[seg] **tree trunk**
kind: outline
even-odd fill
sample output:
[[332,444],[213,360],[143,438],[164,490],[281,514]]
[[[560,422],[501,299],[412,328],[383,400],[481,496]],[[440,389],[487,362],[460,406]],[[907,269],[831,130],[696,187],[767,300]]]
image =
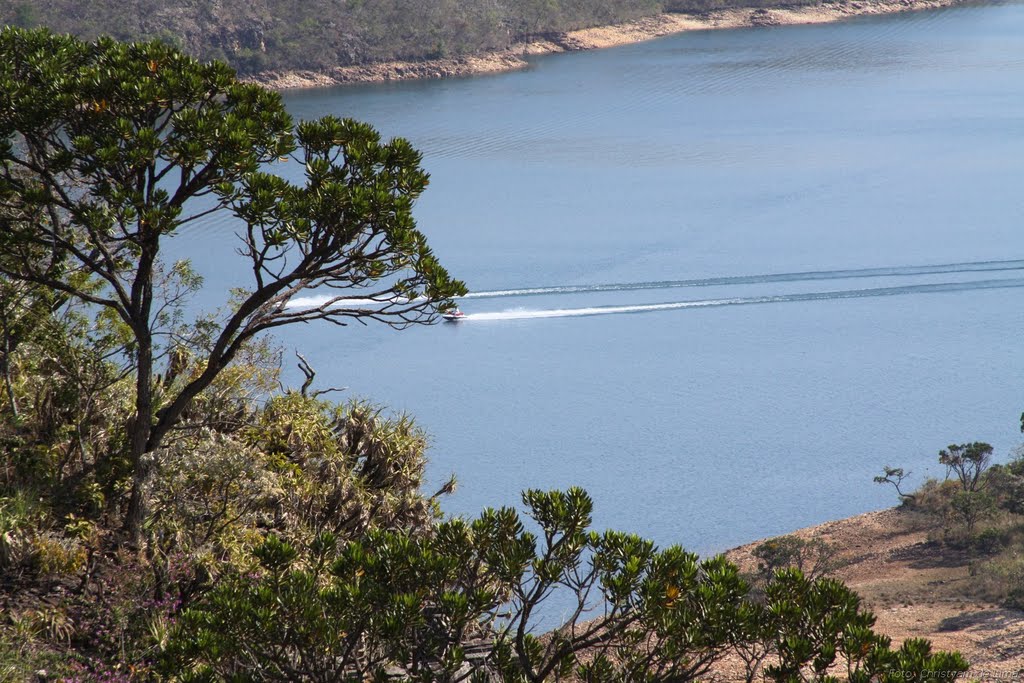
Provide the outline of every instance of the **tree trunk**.
[[144,489],[149,476],[150,464],[144,456],[155,447],[150,442],[154,414],[153,397],[153,338],[150,321],[153,297],[153,271],[159,247],[158,241],[150,240],[143,248],[131,293],[130,317],[137,344],[137,351],[135,417],[129,429],[129,452],[132,474],[132,487],[125,523],[130,542],[138,548],[142,538],[142,529],[146,514],[146,509]]
[[3,376],[4,385],[10,407],[14,418],[17,420],[19,416],[19,409],[16,397],[12,383],[10,367],[11,345],[9,339],[5,333],[3,343],[3,347],[0,351],[0,372]]
[[3,376],[5,390],[15,421],[19,416],[19,410],[15,393],[12,385],[10,361],[16,345],[16,341],[10,327],[7,311],[3,309],[0,313],[0,325],[2,325],[2,346],[0,346],[0,372]]
[[152,341],[147,329],[145,335],[139,335],[139,350],[136,380],[136,412],[129,427],[130,449],[129,453],[132,473],[132,482],[131,495],[125,521],[125,528],[131,542],[137,546],[141,540],[145,511],[144,489],[149,473],[149,463],[144,462],[152,427],[153,405],[152,385],[153,357]]

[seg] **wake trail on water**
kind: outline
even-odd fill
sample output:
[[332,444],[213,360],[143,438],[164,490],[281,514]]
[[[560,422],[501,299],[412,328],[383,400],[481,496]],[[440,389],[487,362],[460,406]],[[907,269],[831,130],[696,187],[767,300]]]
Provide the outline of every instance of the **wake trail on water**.
[[1024,278],[1001,279],[910,285],[889,287],[746,297],[725,298],[649,304],[596,306],[583,308],[530,310],[520,309],[466,314],[460,321],[492,321],[575,317],[621,314],[631,314],[660,311],[746,305],[811,301],[822,301],[917,294],[955,292],[989,289],[1019,288],[1024,287]]
[[885,267],[816,271],[740,276],[726,276],[696,279],[555,286],[471,292],[461,299],[481,299],[603,292],[616,292],[695,287],[811,281],[822,281],[840,279],[891,277],[904,277],[939,274],[1024,270],[1024,260],[1002,260],[930,265]]

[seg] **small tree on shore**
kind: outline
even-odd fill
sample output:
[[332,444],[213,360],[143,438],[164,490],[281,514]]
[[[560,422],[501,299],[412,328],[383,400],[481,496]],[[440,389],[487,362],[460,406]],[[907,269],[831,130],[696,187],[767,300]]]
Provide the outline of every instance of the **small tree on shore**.
[[906,503],[914,501],[916,497],[914,494],[906,493],[901,490],[901,486],[906,479],[910,477],[911,472],[905,472],[903,468],[896,468],[886,465],[883,469],[883,475],[874,477],[873,482],[880,484],[887,483],[893,485],[902,503]]
[[820,538],[804,539],[792,534],[771,539],[761,543],[752,551],[753,556],[759,560],[759,571],[764,579],[772,577],[777,571],[789,568],[795,568],[812,581],[832,574],[843,566],[843,561],[838,558],[839,547]]
[[946,475],[948,479],[950,474],[954,474],[964,493],[974,493],[983,487],[982,475],[990,464],[993,448],[990,444],[982,442],[973,442],[959,445],[952,444],[939,452],[939,462],[946,467]]
[[[383,143],[371,125],[330,117],[294,124],[278,94],[238,81],[230,68],[218,63],[202,64],[159,42],[124,44],[106,38],[89,44],[69,36],[7,28],[0,32],[0,274],[12,281],[40,285],[87,304],[125,333],[124,361],[135,377],[134,416],[127,427],[132,483],[125,523],[131,537],[138,538],[145,511],[142,495],[150,459],[189,405],[258,333],[285,325],[322,320],[339,325],[374,320],[397,328],[430,321],[466,288],[440,266],[412,219],[412,204],[429,182],[418,153],[402,138]],[[192,347],[194,372],[157,392],[155,375],[162,355],[172,347],[167,315],[200,283],[184,264],[166,265],[160,261],[163,242],[184,226],[216,214],[230,215],[238,222],[239,252],[247,261],[251,279],[245,289],[236,290],[228,317],[205,329],[204,342]],[[290,159],[304,169],[304,183],[298,186],[269,171],[269,164]],[[331,293],[320,306],[291,308],[290,299],[313,287]]]

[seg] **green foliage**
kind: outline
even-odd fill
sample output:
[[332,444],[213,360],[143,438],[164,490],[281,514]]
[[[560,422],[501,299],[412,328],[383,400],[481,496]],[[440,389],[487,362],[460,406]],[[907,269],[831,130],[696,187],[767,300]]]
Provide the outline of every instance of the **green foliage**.
[[229,437],[209,430],[204,430],[188,437],[176,440],[162,459],[148,486],[147,494],[152,506],[147,526],[152,543],[165,557],[184,556],[205,567],[205,571],[215,571],[220,562],[239,563],[245,555],[256,527],[273,519],[274,502],[283,495],[282,483],[261,463],[261,453]]
[[890,484],[894,487],[900,499],[903,504],[908,504],[913,502],[915,498],[914,494],[910,494],[904,493],[901,489],[901,485],[906,479],[910,477],[911,472],[905,472],[903,468],[896,468],[886,465],[883,469],[883,474],[879,476],[874,476],[873,482],[880,484]]
[[842,670],[847,680],[853,683],[873,681],[895,682],[905,680],[926,681],[934,677],[952,678],[966,671],[969,665],[958,653],[932,652],[928,641],[910,638],[897,650],[890,649],[890,639],[872,632],[875,616],[860,608],[860,599],[841,583],[830,579],[809,580],[797,570],[786,570],[778,573],[766,589],[767,603],[765,612],[773,642],[770,648],[776,655],[776,661],[764,667],[765,677],[778,683],[798,681],[838,681],[837,669]]
[[796,568],[809,578],[814,579],[828,575],[840,568],[841,564],[837,558],[838,548],[818,538],[808,540],[793,536],[781,536],[761,543],[753,551],[753,556],[759,560],[759,570],[763,576],[771,576],[780,569]]
[[[219,3],[180,4],[171,8],[155,0],[139,0],[134,11],[126,14],[120,4],[107,0],[84,3],[69,0],[35,0],[31,2],[0,4],[0,21],[25,28],[42,24],[58,32],[68,32],[89,40],[105,34],[124,40],[160,40],[204,60],[222,60],[246,74],[277,70],[318,70],[383,61],[457,57],[508,47],[514,43],[577,29],[617,23],[652,16],[664,11],[701,12],[738,7],[779,6],[778,0],[494,0],[486,3],[473,0],[354,0],[342,3],[325,0],[225,0]],[[817,0],[787,0],[786,5],[817,4]]]
[[56,679],[70,672],[66,656],[61,650],[67,641],[52,644],[47,641],[49,626],[56,627],[58,639],[66,636],[65,626],[61,621],[63,615],[60,611],[52,609],[48,611],[34,610],[21,611],[11,610],[6,612],[4,621],[0,623],[0,682],[9,683],[37,680],[37,672],[45,671]]
[[1016,608],[1024,603],[1024,562],[1021,551],[1024,546],[1024,458],[1020,451],[1009,463],[990,465],[993,447],[981,441],[947,446],[939,454],[939,462],[946,467],[947,478],[943,481],[928,479],[912,494],[904,494],[898,486],[906,477],[902,469],[886,467],[884,475],[874,481],[895,485],[906,510],[941,532],[941,538],[936,534],[933,540],[940,540],[955,551],[969,558],[970,580],[963,583],[963,592],[971,597]]
[[995,499],[985,491],[958,491],[953,496],[950,502],[950,506],[958,518],[964,523],[968,536],[972,536],[979,521],[995,513]]
[[301,520],[312,532],[331,531],[346,538],[370,528],[403,529],[413,531],[425,529],[436,513],[434,506],[421,492],[425,466],[426,436],[407,416],[386,417],[379,408],[356,400],[339,406],[290,393],[271,400],[260,413],[252,428],[245,432],[245,439],[269,458],[269,464],[281,473],[285,494],[281,502],[286,516]]
[[172,672],[181,672],[183,680],[225,680],[239,670],[240,662],[255,680],[307,680],[380,679],[392,662],[407,662],[408,676],[430,678],[424,672],[457,667],[463,657],[454,634],[470,628],[469,617],[494,603],[486,588],[468,595],[451,591],[464,569],[453,555],[438,555],[430,541],[389,532],[373,532],[361,541],[349,542],[336,553],[337,538],[331,533],[322,534],[307,548],[300,565],[297,549],[271,535],[255,552],[261,566],[258,579],[240,578],[223,584],[199,605],[187,611],[172,636],[167,654]]
[[982,475],[990,463],[993,447],[986,443],[978,442],[963,444],[951,445],[939,452],[939,462],[946,466],[947,476],[954,473],[964,492],[972,493],[980,489]]
[[[0,590],[23,601],[0,627],[1,673],[18,675],[59,649],[73,648],[70,679],[207,680],[497,680],[538,682],[576,675],[588,681],[690,681],[705,677],[732,651],[745,659],[748,678],[823,680],[832,665],[846,663],[864,681],[914,677],[941,665],[959,672],[963,661],[913,644],[895,652],[869,630],[873,620],[840,584],[811,580],[796,571],[778,573],[765,585],[765,601],[753,600],[735,566],[619,532],[591,531],[592,501],[583,490],[524,492],[528,522],[512,509],[486,510],[475,520],[444,519],[422,488],[426,439],[411,421],[358,402],[338,406],[292,391],[267,399],[277,379],[279,356],[256,335],[279,325],[316,320],[376,319],[397,327],[429,320],[465,288],[440,267],[411,217],[412,204],[428,183],[417,152],[401,139],[384,142],[369,125],[330,117],[294,125],[277,95],[241,82],[222,64],[200,64],[161,42],[122,44],[6,28],[0,32],[0,318],[4,399],[0,406]],[[202,284],[187,263],[161,263],[160,242],[183,225],[217,210],[242,221],[240,253],[250,260],[254,281],[237,291],[222,315],[185,322],[180,306]],[[291,309],[286,302],[301,290],[320,285],[340,294],[315,309]],[[560,625],[539,636],[541,606],[559,596],[571,606]],[[283,155],[302,164],[304,181],[294,185],[267,169]],[[135,543],[121,543],[113,531],[125,517]]]
[[39,555],[36,537],[41,530],[45,528],[45,512],[25,495],[21,494],[3,498],[0,502],[0,569],[7,573],[15,573],[29,570],[35,565]]
[[[955,521],[962,524],[969,540],[973,535],[978,522],[993,515],[998,507],[1015,508],[1018,493],[1024,490],[1024,481],[1014,469],[999,467],[989,470],[993,447],[985,442],[973,442],[958,445],[954,444],[939,452],[939,462],[946,467],[946,481],[941,484],[932,480],[927,480],[915,494],[904,494],[899,486],[910,476],[901,468],[885,467],[882,476],[875,476],[874,482],[893,484],[903,504],[941,521],[944,534],[948,538]],[[993,481],[993,492],[985,491]]]
[[[589,530],[592,502],[581,489],[562,491],[528,491],[522,496],[537,532],[528,531],[514,509],[487,510],[475,521],[449,520],[437,523],[429,534],[414,535],[404,531],[372,531],[346,543],[328,531],[301,548],[270,534],[253,552],[259,568],[227,579],[184,613],[171,631],[163,658],[164,671],[186,681],[382,680],[391,677],[420,681],[477,679],[538,682],[576,675],[584,681],[693,681],[707,676],[714,665],[732,652],[748,653],[748,681],[762,673],[773,681],[826,681],[837,666],[846,667],[851,681],[923,680],[930,671],[962,672],[968,667],[959,655],[932,654],[924,642],[910,642],[896,652],[872,630],[874,617],[860,608],[859,599],[837,581],[808,579],[796,569],[779,572],[767,583],[765,604],[752,603],[737,568],[720,557],[703,560],[677,547],[662,550],[634,535]],[[540,606],[559,591],[576,607],[544,638],[535,635]]]
[[[104,37],[92,44],[46,32],[4,28],[0,36],[0,275],[11,282],[42,286],[87,305],[121,349],[120,369],[134,380],[134,409],[126,440],[131,493],[125,517],[127,530],[138,540],[144,516],[143,490],[151,463],[169,431],[181,421],[194,402],[261,333],[285,324],[326,320],[343,326],[350,319],[379,321],[397,328],[432,320],[466,287],[447,275],[416,228],[411,206],[428,184],[418,153],[402,138],[384,142],[370,125],[330,116],[294,125],[278,94],[238,81],[231,69],[217,62],[203,64],[160,42],[123,44]],[[160,262],[161,242],[184,225],[220,212],[242,221],[240,254],[248,259],[252,278],[221,320],[199,324],[183,334],[179,313],[183,302],[201,283],[187,265]],[[335,294],[327,304],[310,308],[289,308],[288,301],[302,290],[321,287]],[[304,183],[296,185],[274,173],[270,163],[300,162]],[[166,374],[184,381],[160,381],[158,363],[165,354],[171,359]],[[175,372],[173,360],[184,355],[195,373]],[[183,349],[160,342],[173,332]]]
[[1004,465],[995,465],[987,471],[985,485],[987,489],[996,500],[998,507],[1014,515],[1024,515],[1024,456],[1019,452],[1014,459]]
[[[224,60],[247,75],[266,70],[326,70],[334,67],[383,61],[462,56],[506,47],[520,41],[571,30],[628,21],[668,11],[703,12],[722,8],[779,4],[770,0],[496,0],[487,3],[473,0],[356,0],[342,3],[325,0],[225,0],[219,3],[180,4],[170,7],[155,0],[139,0],[132,12],[124,13],[122,5],[106,0],[83,3],[70,0],[35,0],[31,3],[0,4],[0,21],[25,28],[40,24],[90,40],[105,34],[123,40],[147,40],[155,38],[175,46],[203,60]],[[809,0],[786,4],[814,4]]]
[[[170,7],[155,0],[139,0],[134,11],[126,14],[119,3],[99,0],[85,4],[71,0],[35,0],[31,2],[0,4],[0,21],[24,28],[44,25],[57,32],[68,32],[89,40],[105,34],[123,40],[159,40],[202,59],[225,61],[245,75],[278,70],[319,70],[384,61],[458,57],[508,47],[514,43],[581,28],[612,24],[652,16],[662,12],[702,12],[738,7],[779,6],[778,0],[508,0],[481,2],[473,0],[352,0],[342,3],[325,0],[227,0],[213,5],[203,3]],[[786,5],[817,4],[817,0],[787,0]]]
[[124,439],[110,426],[128,418],[130,408],[124,400],[124,377],[106,355],[119,351],[104,321],[91,322],[78,307],[65,303],[59,311],[51,310],[52,297],[45,297],[46,303],[20,309],[25,332],[15,332],[8,338],[10,353],[7,358],[8,401],[0,405],[0,472],[4,472],[0,488],[9,490],[27,487],[61,502],[65,512],[95,516],[116,491],[122,474],[117,464]]
[[402,530],[413,535],[426,533],[437,516],[435,501],[421,492],[427,440],[407,417],[387,418],[381,410],[356,400],[340,406],[288,392],[269,401],[252,415],[246,428],[230,435],[207,428],[174,440],[164,453],[147,490],[152,512],[147,527],[154,546],[165,557],[187,558],[213,577],[225,566],[246,567],[252,546],[258,543],[263,531],[271,529],[285,541],[303,548],[327,531],[347,542],[373,530]]
[[88,549],[95,540],[96,527],[88,521],[70,519],[63,530],[54,521],[45,506],[30,499],[23,491],[0,498],[0,573],[6,581],[27,584],[43,581],[51,582],[80,575],[88,560]]

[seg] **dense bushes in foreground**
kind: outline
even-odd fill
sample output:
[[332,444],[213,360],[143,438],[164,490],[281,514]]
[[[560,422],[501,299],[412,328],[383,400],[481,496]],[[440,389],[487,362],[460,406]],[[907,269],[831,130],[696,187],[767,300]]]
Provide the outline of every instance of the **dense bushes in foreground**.
[[[45,316],[9,359],[12,394],[0,410],[0,435],[4,442],[0,483],[0,595],[6,616],[0,631],[5,676],[18,680],[44,668],[50,677],[71,680],[243,680],[300,681],[374,679],[543,681],[574,674],[588,681],[674,681],[700,679],[726,658],[742,661],[747,680],[819,680],[836,671],[855,681],[927,680],[928,672],[961,672],[967,666],[957,655],[932,654],[925,643],[913,640],[894,651],[853,594],[835,580],[809,580],[796,570],[779,570],[755,595],[730,563],[721,558],[701,559],[678,548],[659,549],[636,535],[590,530],[591,500],[581,491],[524,493],[528,520],[512,509],[488,510],[475,520],[445,519],[422,487],[426,439],[407,418],[388,418],[361,402],[336,405],[287,391],[262,401],[255,389],[272,386],[276,356],[256,349],[224,376],[215,391],[201,397],[168,444],[146,489],[148,514],[142,548],[124,546],[120,522],[130,475],[120,461],[122,424],[130,413],[129,389],[99,352],[59,332],[71,325],[88,340],[103,327],[67,305]],[[538,615],[553,600],[567,619],[542,635]],[[785,565],[774,551],[766,562]]]
[[[63,35],[0,30],[0,537],[0,677],[76,681],[547,681],[575,677],[587,681],[685,682],[705,677],[728,656],[739,660],[746,679],[902,683],[950,677],[968,668],[962,658],[911,639],[894,651],[854,594],[838,582],[780,568],[756,595],[724,558],[701,559],[677,547],[661,549],[634,534],[590,529],[592,501],[582,490],[524,492],[525,519],[514,509],[486,510],[475,520],[444,518],[436,495],[423,491],[426,439],[411,421],[355,401],[340,405],[279,387],[280,356],[257,333],[294,322],[369,320],[399,327],[432,320],[464,288],[438,265],[411,217],[412,202],[427,183],[416,152],[402,139],[386,143],[366,124],[329,118],[294,125],[276,94],[239,82],[220,64],[200,64],[160,44],[83,43]],[[238,220],[239,258],[248,258],[253,280],[218,316],[187,320],[181,305],[201,284],[187,263],[161,264],[160,242],[185,222],[219,210]],[[292,310],[288,299],[315,285],[339,293],[328,305]],[[284,157],[302,162],[304,184],[294,185],[264,169]],[[766,563],[794,553],[819,567],[825,549],[790,546],[765,555]],[[563,614],[562,622],[541,627],[544,610]]]
[[[260,567],[246,576],[228,578],[183,613],[163,655],[165,670],[186,680],[227,680],[242,670],[257,680],[455,680],[546,681],[575,676],[586,681],[691,681],[705,678],[728,656],[743,660],[745,680],[824,680],[839,670],[851,681],[923,680],[966,670],[966,663],[956,654],[932,653],[926,642],[912,639],[893,651],[887,638],[872,633],[874,617],[860,608],[858,598],[837,581],[809,580],[796,569],[780,571],[766,584],[764,600],[752,601],[735,567],[720,557],[703,560],[676,547],[660,550],[637,536],[613,532],[595,533],[589,530],[591,502],[584,492],[574,489],[564,492],[527,491],[523,497],[540,534],[527,531],[515,510],[489,510],[473,521],[445,520],[421,538],[393,532],[372,533],[341,545],[333,534],[322,535],[303,550],[271,536],[254,550]],[[538,636],[538,610],[549,597],[563,593],[568,618],[551,632]]]
[[[702,560],[678,548],[659,549],[636,535],[590,530],[592,501],[581,491],[525,493],[526,520],[513,509],[489,510],[472,520],[444,519],[433,497],[421,492],[426,440],[407,418],[389,419],[362,403],[337,405],[286,391],[262,402],[251,394],[276,374],[275,356],[253,352],[218,388],[216,402],[204,396],[167,449],[147,489],[149,515],[143,549],[135,550],[119,542],[123,503],[114,495],[87,495],[79,490],[123,491],[125,474],[95,466],[116,453],[118,439],[76,444],[79,395],[50,393],[81,369],[51,362],[41,337],[21,344],[12,361],[12,385],[20,410],[16,418],[7,402],[0,411],[0,431],[9,445],[3,453],[1,518],[4,622],[0,629],[0,652],[14,681],[46,668],[50,677],[70,680],[319,681],[380,679],[542,681],[574,674],[588,681],[697,680],[727,658],[740,661],[748,679],[817,680],[838,671],[854,680],[894,681],[967,668],[958,655],[934,654],[918,640],[893,651],[853,594],[835,580],[809,580],[796,570],[780,570],[754,595],[733,565],[719,557]],[[116,433],[130,403],[116,382],[89,399],[110,408],[91,418],[95,434]],[[553,601],[566,620],[540,629],[540,614]],[[48,453],[75,452],[76,458],[31,459],[42,450],[44,426]],[[46,325],[59,330],[63,312]]]

